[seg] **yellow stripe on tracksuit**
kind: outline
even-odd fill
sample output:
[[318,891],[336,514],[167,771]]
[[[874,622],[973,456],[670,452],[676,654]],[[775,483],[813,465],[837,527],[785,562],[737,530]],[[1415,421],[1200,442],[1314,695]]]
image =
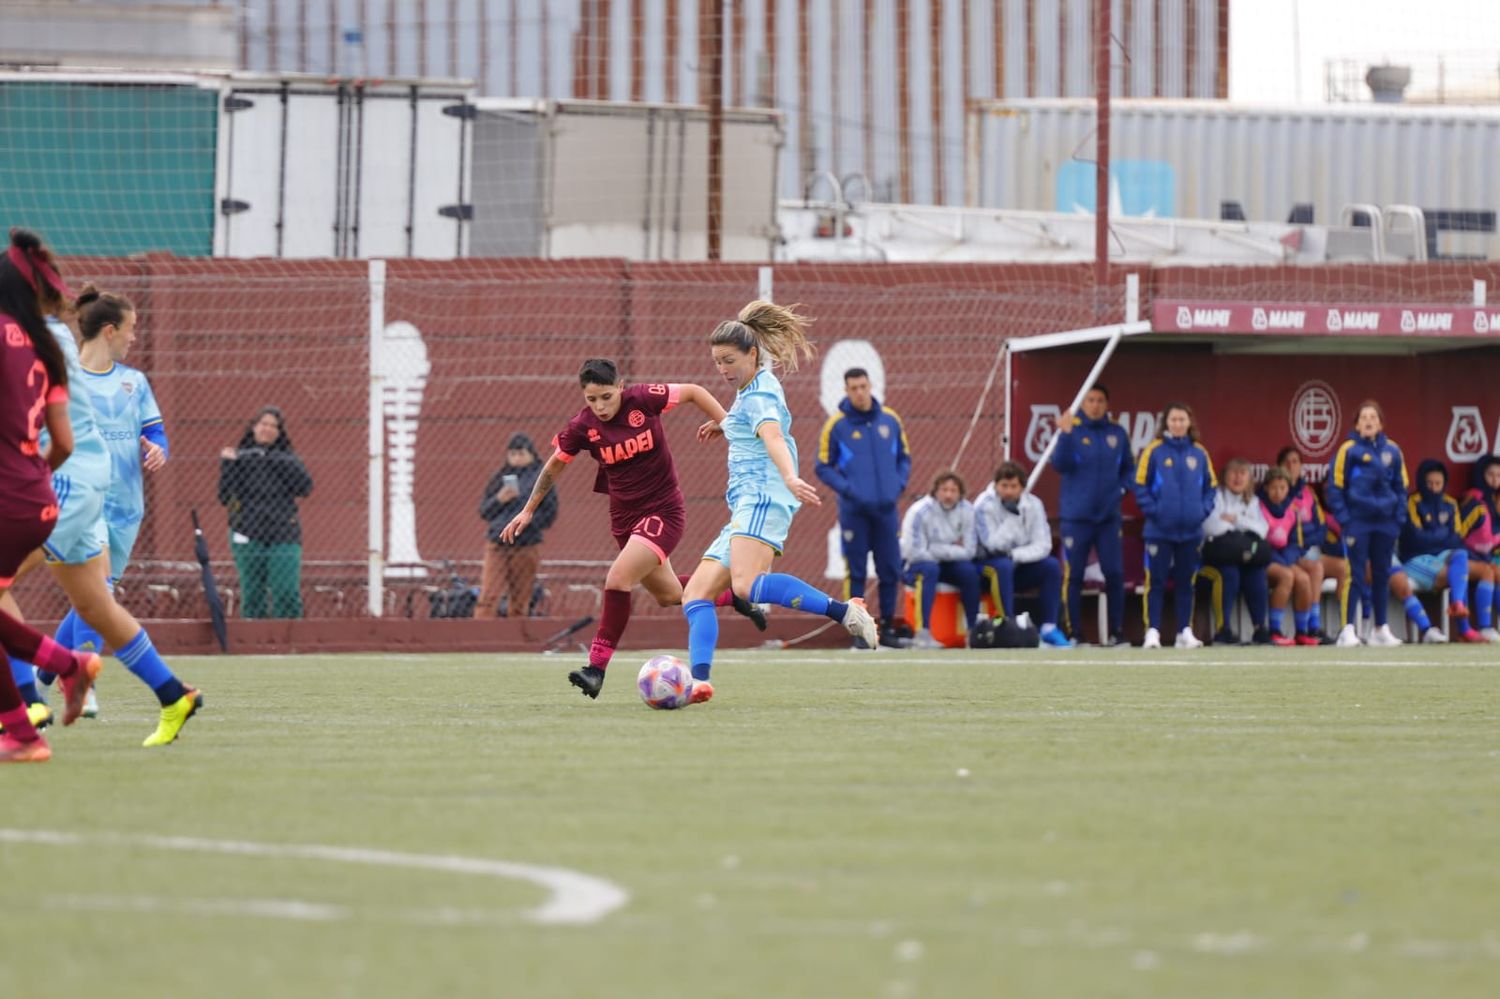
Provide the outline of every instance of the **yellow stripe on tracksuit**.
[[1223,576],[1215,567],[1204,565],[1199,568],[1199,575],[1209,579],[1212,587],[1212,592],[1210,612],[1213,625],[1213,633],[1217,634],[1227,626],[1227,620],[1230,609],[1223,606]]
[[830,446],[832,430],[837,423],[845,418],[845,414],[841,411],[837,411],[827,419],[819,435],[818,454],[818,461],[824,464],[831,464],[830,457]]
[[913,626],[914,630],[921,631],[926,627],[926,623],[923,619],[923,609],[922,590],[924,578],[920,573],[914,577],[915,581],[913,588],[914,595]]
[[1008,612],[1004,605],[1001,595],[998,578],[998,572],[991,566],[985,566],[982,571],[989,582],[989,590],[997,616],[1002,619],[1008,616]]

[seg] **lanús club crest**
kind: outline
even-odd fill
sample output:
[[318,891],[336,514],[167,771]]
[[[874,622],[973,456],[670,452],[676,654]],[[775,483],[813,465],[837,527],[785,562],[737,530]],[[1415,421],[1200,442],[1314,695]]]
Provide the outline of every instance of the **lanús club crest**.
[[1024,451],[1030,461],[1036,462],[1040,460],[1056,430],[1056,423],[1060,416],[1060,407],[1055,404],[1032,404],[1031,415],[1023,444]]
[[1488,454],[1490,442],[1482,421],[1481,413],[1477,406],[1453,406],[1446,444],[1447,457],[1451,461],[1465,463],[1474,461]]

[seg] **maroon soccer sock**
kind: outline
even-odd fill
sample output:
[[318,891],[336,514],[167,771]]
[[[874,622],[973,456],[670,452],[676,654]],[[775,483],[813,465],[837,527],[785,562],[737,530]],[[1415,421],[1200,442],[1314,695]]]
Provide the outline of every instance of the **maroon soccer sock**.
[[[717,596],[714,601],[715,608],[721,607],[732,606],[734,596],[732,589],[726,589]],[[683,586],[686,586],[691,577],[688,575],[683,575],[679,574],[678,578]]]
[[607,589],[604,592],[601,622],[591,645],[589,656],[589,665],[601,669],[607,669],[618,642],[628,623],[631,610],[631,592]]
[[77,659],[72,651],[59,644],[49,637],[7,613],[0,611],[0,643],[11,656],[33,664],[43,670],[61,676],[69,675],[76,669]]

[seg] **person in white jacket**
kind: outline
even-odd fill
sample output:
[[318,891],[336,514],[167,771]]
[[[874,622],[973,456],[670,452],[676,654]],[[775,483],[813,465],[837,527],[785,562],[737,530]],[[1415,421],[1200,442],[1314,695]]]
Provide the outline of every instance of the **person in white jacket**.
[[1292,644],[1291,640],[1277,643],[1266,625],[1269,605],[1267,568],[1270,550],[1266,539],[1269,527],[1255,492],[1249,461],[1235,457],[1224,466],[1222,483],[1216,491],[1212,510],[1204,522],[1203,576],[1213,584],[1214,596],[1212,607],[1216,619],[1215,643],[1237,645],[1241,642],[1231,626],[1237,598],[1243,593],[1254,631],[1252,641],[1257,644]]
[[997,468],[992,485],[981,493],[975,504],[976,530],[979,546],[979,564],[1001,616],[1013,616],[1015,588],[1039,590],[1042,620],[1039,634],[1044,644],[1068,649],[1076,644],[1057,626],[1062,596],[1062,574],[1059,561],[1052,556],[1052,535],[1044,505],[1038,497],[1024,491],[1026,472],[1018,463],[1006,461]]
[[905,584],[913,589],[917,608],[912,648],[931,649],[944,647],[931,633],[930,618],[939,582],[957,587],[967,624],[972,629],[979,616],[980,586],[979,568],[974,561],[977,551],[974,506],[964,498],[965,484],[958,472],[945,469],[934,477],[929,495],[919,500],[908,509],[902,523],[901,542]]

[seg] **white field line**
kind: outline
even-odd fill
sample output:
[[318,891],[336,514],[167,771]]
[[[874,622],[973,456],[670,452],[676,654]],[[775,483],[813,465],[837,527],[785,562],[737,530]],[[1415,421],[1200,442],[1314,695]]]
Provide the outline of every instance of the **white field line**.
[[[170,851],[320,861],[425,870],[529,882],[548,890],[550,895],[541,906],[520,913],[521,919],[543,925],[583,925],[596,922],[628,902],[628,893],[609,881],[561,868],[449,855],[430,855],[322,845],[270,844],[252,842],[143,835],[81,834],[58,831],[0,828],[0,842],[54,845],[131,845]],[[313,904],[313,909],[335,910]]]

